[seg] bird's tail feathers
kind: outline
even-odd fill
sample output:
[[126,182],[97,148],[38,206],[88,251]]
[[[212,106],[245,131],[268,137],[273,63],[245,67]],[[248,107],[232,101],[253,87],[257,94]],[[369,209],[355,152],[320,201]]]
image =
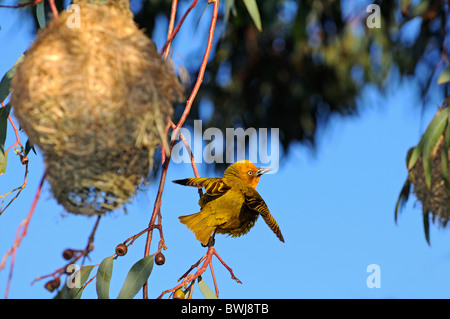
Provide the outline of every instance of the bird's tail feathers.
[[207,245],[210,238],[212,234],[216,228],[216,226],[210,226],[208,221],[208,217],[203,217],[200,212],[193,214],[179,217],[180,222],[186,225],[195,235],[196,239],[200,241],[203,245]]

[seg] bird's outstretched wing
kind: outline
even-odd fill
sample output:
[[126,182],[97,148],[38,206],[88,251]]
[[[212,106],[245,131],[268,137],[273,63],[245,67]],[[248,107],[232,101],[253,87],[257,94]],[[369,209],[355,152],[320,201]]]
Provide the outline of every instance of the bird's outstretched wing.
[[210,196],[220,196],[227,192],[230,188],[223,180],[220,176],[215,178],[189,178],[181,180],[175,180],[172,182],[182,185],[187,186],[198,187],[202,187],[206,190],[206,194]]
[[225,194],[230,188],[223,180],[223,178],[218,177],[216,178],[189,178],[181,180],[175,180],[172,182],[179,184],[187,186],[198,187],[202,187],[206,189],[206,193],[202,195],[199,201],[200,207],[204,207],[208,202],[215,200]]
[[266,223],[269,227],[282,242],[285,242],[283,237],[279,226],[276,221],[271,214],[266,204],[262,198],[257,192],[256,190],[251,190],[250,192],[246,192],[245,197],[245,203],[251,210],[255,211],[260,214]]

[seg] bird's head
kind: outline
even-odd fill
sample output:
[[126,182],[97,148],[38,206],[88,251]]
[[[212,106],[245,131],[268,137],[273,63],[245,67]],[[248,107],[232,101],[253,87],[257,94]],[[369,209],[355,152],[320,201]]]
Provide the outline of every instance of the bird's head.
[[241,178],[243,180],[253,187],[256,188],[262,174],[266,173],[273,169],[267,168],[258,168],[251,162],[247,160],[243,160],[235,163],[228,167],[225,172],[223,176],[230,175]]

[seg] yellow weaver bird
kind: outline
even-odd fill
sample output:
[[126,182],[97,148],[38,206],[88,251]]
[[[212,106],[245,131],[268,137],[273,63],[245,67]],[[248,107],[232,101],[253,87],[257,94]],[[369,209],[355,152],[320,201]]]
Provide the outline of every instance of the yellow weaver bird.
[[200,241],[204,246],[209,246],[214,245],[214,237],[216,233],[231,235],[233,237],[237,237],[247,233],[254,225],[259,215],[261,215],[265,222],[281,241],[284,242],[279,226],[271,214],[265,202],[255,189],[260,179],[261,175],[271,170],[270,168],[257,168],[251,161],[245,160],[234,163],[225,170],[223,177],[209,178],[189,178],[181,180],[176,180],[172,182],[186,186],[202,187],[207,191],[200,197],[199,204],[201,208],[200,212],[193,214],[179,217],[180,221],[188,227],[195,235],[196,239]]

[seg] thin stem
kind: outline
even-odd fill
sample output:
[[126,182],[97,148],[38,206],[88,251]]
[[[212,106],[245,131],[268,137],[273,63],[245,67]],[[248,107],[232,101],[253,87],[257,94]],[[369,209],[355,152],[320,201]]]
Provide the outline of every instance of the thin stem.
[[93,248],[94,237],[100,221],[101,216],[100,214],[97,218],[97,219],[89,237],[88,238],[88,242],[86,247],[83,253],[83,259],[81,264],[83,267],[84,263],[84,262],[89,253],[90,252],[94,249]]
[[171,13],[170,18],[168,30],[167,39],[167,43],[168,43],[164,53],[165,57],[165,60],[167,60],[170,52],[170,47],[173,39],[172,34],[174,26],[174,23],[176,15],[178,1],[177,0],[173,0],[172,3]]
[[181,19],[178,23],[173,32],[171,32],[170,37],[168,35],[168,38],[165,44],[162,49],[160,54],[162,55],[167,49],[170,45],[170,43],[171,43],[178,32],[181,26],[189,13],[196,5],[198,1],[199,0],[194,0],[190,6],[184,14]]
[[[216,292],[216,296],[218,296],[218,290],[212,266],[212,257],[216,256],[219,260],[231,274],[233,280],[237,282],[243,284],[240,280],[236,278],[232,270],[220,257],[213,246],[210,246],[207,252],[198,262],[191,266],[189,270],[178,280],[183,279],[180,284],[176,285],[174,288],[166,290],[167,291],[162,292],[158,299],[161,299],[166,293],[173,292],[182,287],[186,287],[186,286],[204,273],[209,265],[212,273]],[[192,275],[189,275],[189,272],[200,264],[203,260],[202,266],[198,269],[196,273]]]
[[[161,177],[155,202],[153,211],[149,225],[154,225],[157,215],[161,219],[160,211],[162,194],[164,189],[165,181],[167,174],[168,166],[170,161],[171,151],[175,143],[175,139],[179,131],[179,129],[184,123],[190,111],[193,102],[201,84],[202,83],[204,74],[211,50],[217,18],[219,5],[219,0],[214,1],[213,15],[212,16],[207,45],[203,59],[200,68],[196,83],[192,92],[187,102],[182,116],[177,124],[176,128],[172,134],[172,135],[168,157],[163,164]],[[153,230],[150,230],[147,235],[147,239],[145,247],[144,257],[149,256]],[[146,282],[143,287],[143,298],[148,300],[148,286]],[[172,40],[178,29],[188,12],[186,12],[179,24],[172,34],[171,39]],[[194,7],[198,0],[194,0],[189,11]],[[164,53],[166,45],[163,50]]]
[[53,0],[49,0],[50,7],[53,14],[53,18],[55,19],[58,18],[59,14],[59,13],[55,4],[55,1]]
[[[13,245],[9,251],[7,252],[5,256],[11,255],[11,263],[10,270],[8,278],[7,285],[4,297],[6,299],[8,298],[9,290],[15,263],[15,259],[17,248],[19,247],[22,240],[25,236],[27,234],[27,230],[32,216],[33,216],[34,211],[41,193],[42,188],[46,175],[46,171],[42,177],[34,199],[28,214],[24,220],[20,224],[17,230]],[[2,263],[0,266],[0,271],[3,267],[3,261],[6,261],[6,258],[4,256]]]
[[[183,125],[190,111],[191,107],[200,87],[203,80],[204,74],[209,57],[212,47],[214,35],[215,27],[217,20],[218,11],[219,5],[219,0],[216,0],[214,3],[213,13],[210,27],[209,32],[206,50],[200,67],[198,76],[192,92],[188,100],[187,101],[186,106],[182,115],[180,119],[177,124],[176,129],[177,131]],[[175,136],[177,133],[175,131]]]
[[214,271],[213,268],[212,262],[211,260],[209,264],[211,272],[211,273],[213,280],[216,293],[216,297],[218,298],[219,297],[219,293],[217,284]]

